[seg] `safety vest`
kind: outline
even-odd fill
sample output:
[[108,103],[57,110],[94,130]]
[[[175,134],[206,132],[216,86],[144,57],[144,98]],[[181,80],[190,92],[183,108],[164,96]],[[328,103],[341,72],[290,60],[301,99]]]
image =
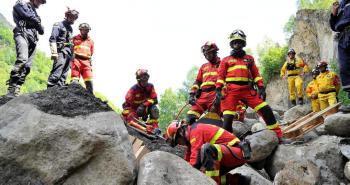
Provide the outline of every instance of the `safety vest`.
[[92,55],[92,51],[93,43],[91,39],[89,38],[85,39],[87,40],[82,40],[80,36],[75,36],[73,40],[74,46],[74,54],[78,56],[83,58],[90,59]]

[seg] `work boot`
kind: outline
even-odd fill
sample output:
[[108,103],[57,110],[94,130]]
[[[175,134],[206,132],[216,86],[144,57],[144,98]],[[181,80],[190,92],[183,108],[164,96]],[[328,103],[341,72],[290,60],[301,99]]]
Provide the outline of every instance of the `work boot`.
[[18,97],[20,92],[20,86],[18,86],[15,84],[11,84],[10,86],[9,84],[8,90],[6,96],[11,98]]
[[298,101],[299,105],[303,105],[304,103],[303,98],[299,98]]
[[296,106],[296,100],[291,100],[291,103],[292,107]]
[[339,111],[341,111],[343,113],[350,113],[350,105],[341,105],[339,109]]
[[93,94],[93,85],[92,81],[85,81],[85,85],[87,90],[90,94]]

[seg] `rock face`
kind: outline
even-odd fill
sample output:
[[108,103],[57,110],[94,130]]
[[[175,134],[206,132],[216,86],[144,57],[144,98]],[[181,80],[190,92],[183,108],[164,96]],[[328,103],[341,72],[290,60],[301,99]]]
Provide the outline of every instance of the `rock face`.
[[299,146],[289,145],[279,145],[275,152],[267,162],[265,168],[271,177],[273,177],[280,171],[288,165],[288,161],[293,161],[302,163],[306,160],[311,162],[315,164],[320,171],[321,175],[320,174],[319,184],[339,184],[345,181],[343,172],[345,163],[344,159],[340,151],[338,144],[341,138],[333,136],[321,136],[313,141],[304,145]]
[[[78,116],[78,111],[84,109],[84,105],[73,101],[75,99],[82,99],[86,91],[79,87],[68,87],[66,93],[73,97],[58,96],[60,92],[51,92],[39,93],[33,96],[23,95],[8,102],[0,108],[0,184],[75,184],[132,184],[136,178],[136,162],[128,136],[126,129],[120,117],[112,111],[104,111],[110,108],[100,109],[97,105],[93,108],[85,107],[87,114],[81,112]],[[74,112],[75,117],[62,116],[49,114],[42,111],[44,107],[58,110],[62,110],[61,113],[71,115],[68,110],[64,111],[61,108],[64,107],[69,108],[69,105],[77,108]],[[50,105],[49,99],[55,95],[57,104]],[[37,102],[46,102],[43,107],[38,106]],[[80,88],[80,94],[69,94],[71,92],[78,92]],[[77,109],[78,104],[82,107]],[[35,99],[40,96],[40,100]],[[58,102],[62,102],[60,106]]]
[[274,185],[317,185],[319,180],[320,172],[320,171],[316,165],[309,161],[296,162],[294,161],[289,161],[283,170],[278,172],[275,177],[274,181]]
[[[299,10],[296,15],[295,25],[293,34],[290,39],[289,44],[290,47],[295,49],[296,53],[306,61],[311,68],[314,68],[316,63],[320,60],[324,60],[331,61],[337,58],[336,41],[333,39],[335,35],[331,30],[329,26],[329,17],[330,15],[329,10]],[[269,104],[273,107],[288,107],[288,94],[287,81],[280,78],[276,76],[267,86],[267,97]],[[311,80],[311,75],[306,75],[304,86]]]
[[246,137],[246,139],[250,141],[250,143],[252,151],[252,156],[249,162],[257,162],[263,160],[269,156],[273,151],[278,144],[278,139],[276,135],[273,131],[269,130],[264,130],[253,134]]
[[243,123],[239,121],[233,121],[232,127],[233,129],[233,134],[234,134],[238,137],[240,138],[251,130],[251,125],[247,124],[248,123]]
[[350,116],[349,114],[337,113],[326,117],[325,121],[325,131],[330,135],[334,135],[344,137],[349,137],[350,135]]
[[350,179],[350,161],[348,162],[347,162],[344,168],[344,172],[345,176],[349,181]]
[[267,179],[258,172],[252,168],[247,165],[243,165],[243,166],[236,168],[228,173],[235,174],[240,174],[242,175],[251,177],[251,183],[249,184],[260,185],[272,185],[272,183],[271,181]]
[[140,163],[137,185],[171,185],[175,184],[188,185],[198,184],[205,185],[215,185],[216,183],[211,179],[204,174],[192,167],[191,167],[189,163],[177,156],[166,152],[159,151],[155,151],[145,155],[141,160]]
[[291,123],[301,117],[306,115],[311,112],[311,108],[310,105],[297,105],[285,112],[284,117],[284,119],[283,119],[285,123]]

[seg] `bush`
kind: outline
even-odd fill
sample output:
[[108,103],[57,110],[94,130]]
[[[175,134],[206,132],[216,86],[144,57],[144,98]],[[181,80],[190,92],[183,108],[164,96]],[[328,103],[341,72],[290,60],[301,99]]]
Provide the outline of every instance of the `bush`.
[[[350,103],[350,99],[348,97],[347,92],[343,91],[343,89],[341,89],[338,95],[338,97],[339,101],[343,103],[344,104],[349,105]],[[333,59],[329,62],[330,66],[330,69],[338,74],[339,77],[339,69],[337,61]]]

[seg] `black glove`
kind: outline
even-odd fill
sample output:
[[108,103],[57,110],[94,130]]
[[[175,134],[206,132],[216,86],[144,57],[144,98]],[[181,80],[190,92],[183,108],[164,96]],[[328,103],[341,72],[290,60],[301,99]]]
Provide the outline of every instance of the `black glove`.
[[145,115],[146,107],[146,106],[142,104],[137,108],[136,113],[138,117],[143,117]]
[[258,87],[258,93],[259,97],[265,101],[266,99],[266,92],[265,87]]
[[44,33],[44,29],[42,25],[40,23],[37,28],[38,33],[41,35],[45,34]]
[[189,99],[188,102],[190,105],[195,105],[196,104],[195,93],[190,93]]

